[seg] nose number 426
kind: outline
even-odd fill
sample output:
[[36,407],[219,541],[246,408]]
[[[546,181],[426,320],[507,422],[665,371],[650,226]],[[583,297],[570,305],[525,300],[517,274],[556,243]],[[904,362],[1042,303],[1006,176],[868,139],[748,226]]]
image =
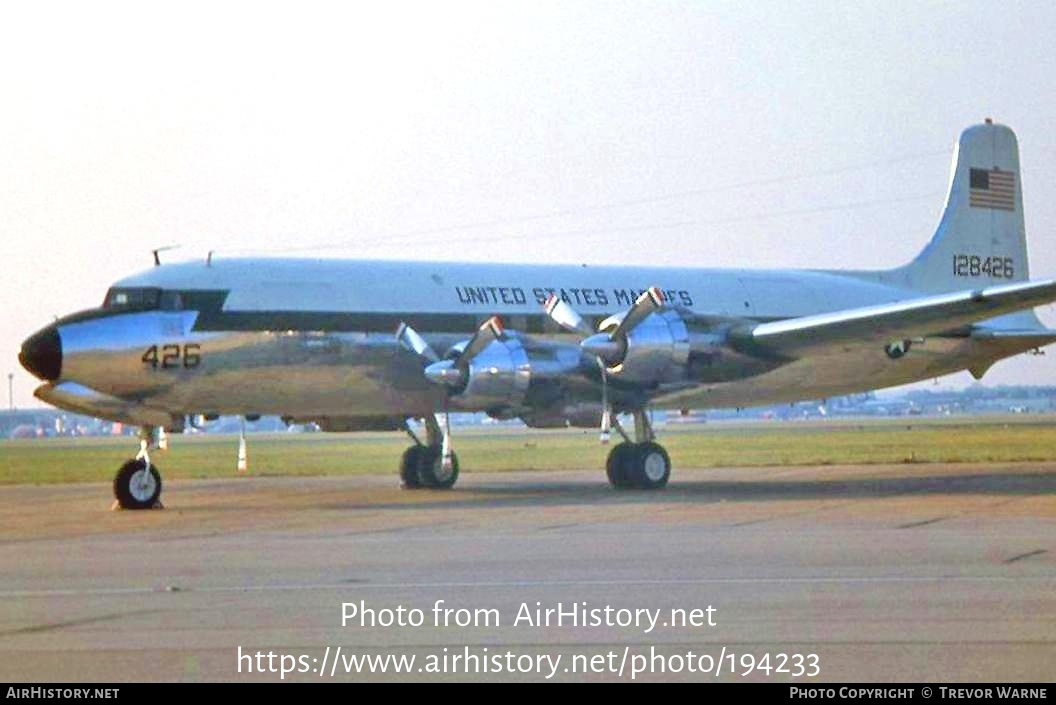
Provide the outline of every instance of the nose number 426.
[[153,345],[144,352],[141,358],[143,363],[149,365],[154,369],[164,369],[193,368],[198,366],[201,360],[200,345],[191,343],[182,345],[175,344]]

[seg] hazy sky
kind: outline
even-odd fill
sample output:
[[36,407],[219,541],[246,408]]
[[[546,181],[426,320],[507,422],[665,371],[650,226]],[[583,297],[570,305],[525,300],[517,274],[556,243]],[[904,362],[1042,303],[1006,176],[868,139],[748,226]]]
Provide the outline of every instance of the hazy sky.
[[[54,316],[97,305],[111,281],[150,265],[150,248],[179,242],[181,259],[216,250],[290,250],[320,256],[788,267],[890,267],[906,261],[929,240],[941,208],[953,142],[961,129],[990,115],[1019,135],[1032,276],[1056,276],[1056,48],[1056,3],[1047,2],[606,2],[442,3],[5,2],[0,31],[0,239],[4,248],[0,304],[0,351],[15,379],[17,405],[31,405],[35,381],[16,364],[19,342]],[[1023,357],[996,365],[986,383],[1056,383],[1055,349],[1046,357]],[[1056,326],[1056,314],[1047,307],[1040,315]],[[967,374],[943,380],[964,385]]]

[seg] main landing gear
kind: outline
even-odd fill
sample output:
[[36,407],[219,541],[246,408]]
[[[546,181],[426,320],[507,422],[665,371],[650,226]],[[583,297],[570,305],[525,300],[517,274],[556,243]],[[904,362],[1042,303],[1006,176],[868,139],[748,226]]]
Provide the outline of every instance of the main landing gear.
[[459,473],[458,457],[450,447],[450,431],[446,414],[440,415],[443,423],[439,422],[436,416],[425,417],[426,443],[422,442],[408,424],[404,429],[416,443],[404,452],[400,465],[400,474],[401,486],[406,489],[430,488],[435,489],[449,489],[456,483]]
[[160,498],[162,487],[162,481],[158,468],[151,463],[149,452],[155,441],[155,429],[151,427],[143,427],[140,431],[140,450],[136,457],[124,463],[118,471],[113,480],[113,488],[115,499],[115,508],[128,509],[139,509],[162,508]]
[[631,442],[618,423],[615,428],[626,440],[612,448],[606,462],[606,472],[610,483],[617,489],[632,489],[653,490],[663,488],[667,483],[670,476],[671,464],[668,454],[661,445],[655,442],[655,435],[645,410],[634,411],[635,442]]

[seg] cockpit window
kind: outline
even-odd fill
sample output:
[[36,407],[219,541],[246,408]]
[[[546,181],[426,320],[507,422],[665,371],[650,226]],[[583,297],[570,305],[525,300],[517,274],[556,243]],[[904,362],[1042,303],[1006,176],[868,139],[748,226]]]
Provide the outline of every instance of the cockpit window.
[[112,288],[107,294],[104,304],[104,308],[125,308],[137,310],[153,310],[159,307],[161,291],[155,288]]
[[160,298],[160,308],[165,311],[179,311],[183,310],[183,303],[181,294],[177,291],[162,291]]

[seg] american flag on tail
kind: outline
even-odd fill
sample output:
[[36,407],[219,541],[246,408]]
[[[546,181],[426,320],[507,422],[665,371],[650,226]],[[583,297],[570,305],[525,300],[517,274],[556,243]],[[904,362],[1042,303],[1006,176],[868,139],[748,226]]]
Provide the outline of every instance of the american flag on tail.
[[972,168],[970,172],[970,207],[1006,210],[1015,210],[1015,177],[1014,172],[1001,170],[996,168],[991,170]]

